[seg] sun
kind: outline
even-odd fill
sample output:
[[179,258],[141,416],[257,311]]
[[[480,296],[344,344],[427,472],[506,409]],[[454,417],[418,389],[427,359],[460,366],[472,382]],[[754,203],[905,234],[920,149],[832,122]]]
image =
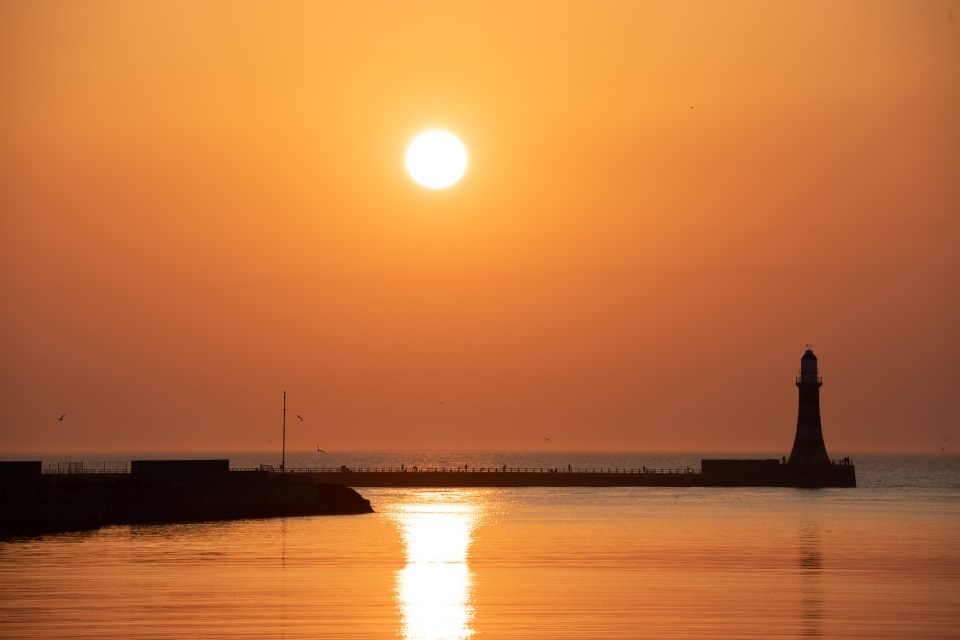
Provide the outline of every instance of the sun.
[[467,168],[467,153],[464,146],[457,137],[448,132],[440,130],[431,130],[420,134],[411,142],[406,151],[405,164],[410,177],[419,184],[430,189],[445,189],[459,181]]

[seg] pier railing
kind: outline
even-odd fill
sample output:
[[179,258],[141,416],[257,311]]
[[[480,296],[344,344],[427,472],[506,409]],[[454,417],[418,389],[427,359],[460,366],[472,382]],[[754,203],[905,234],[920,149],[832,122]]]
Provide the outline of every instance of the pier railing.
[[82,462],[61,462],[57,463],[46,464],[42,468],[42,474],[49,475],[101,474],[128,474],[130,470],[128,463],[105,463],[95,466],[86,465]]
[[[429,466],[371,467],[287,467],[286,473],[350,473],[354,472],[369,473],[510,473],[555,473],[568,474],[572,473],[607,474],[701,474],[702,470],[691,467],[675,468],[650,468],[646,467],[636,468],[588,467],[554,467],[550,468],[536,467],[451,467]],[[258,468],[236,468],[231,470],[240,471],[248,471],[281,472],[281,468],[262,465]]]
[[[444,473],[459,474],[521,473],[564,474],[578,473],[583,474],[701,474],[701,469],[692,467],[672,468],[658,468],[644,467],[636,468],[592,467],[454,467],[426,466],[372,467],[357,466],[353,467],[287,467],[285,473],[342,473],[347,474],[355,472],[370,473]],[[42,467],[43,475],[86,475],[109,474],[130,474],[130,464],[105,463],[101,465],[93,466],[70,462],[47,464]],[[279,465],[261,465],[257,467],[234,467],[230,471],[278,473],[284,472]]]
[[[285,473],[342,473],[346,474],[355,472],[368,473],[491,473],[595,474],[702,474],[702,469],[690,467],[670,468],[653,468],[643,466],[639,468],[599,467],[495,467],[491,466],[481,467],[409,466],[402,465],[391,467],[340,466],[336,467],[287,467]],[[62,462],[43,465],[42,471],[43,475],[63,475],[130,474],[130,467],[129,463],[103,463],[99,465],[86,465],[81,462]],[[283,472],[280,466],[263,464],[258,467],[234,467],[230,471],[277,473]],[[853,464],[850,458],[831,459],[830,464],[836,466],[848,466]]]

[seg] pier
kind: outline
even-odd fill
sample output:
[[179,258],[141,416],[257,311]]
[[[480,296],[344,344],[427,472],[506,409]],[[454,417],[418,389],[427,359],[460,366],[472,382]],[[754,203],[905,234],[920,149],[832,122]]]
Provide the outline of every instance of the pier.
[[575,467],[545,468],[473,467],[463,468],[421,467],[397,468],[312,468],[288,469],[287,473],[308,476],[313,482],[339,484],[354,488],[384,487],[392,488],[568,487],[741,487],[745,486],[790,487],[856,487],[854,466],[847,460],[839,460],[813,468],[784,464],[775,459],[765,460],[702,460],[700,468],[689,467],[665,469],[647,468],[579,468]]
[[823,383],[815,354],[809,347],[802,356],[800,373],[795,382],[799,390],[798,417],[794,443],[789,459],[702,459],[700,468],[582,468],[470,467],[421,467],[377,468],[340,466],[335,468],[284,468],[286,396],[284,391],[283,422],[284,443],[279,467],[264,464],[256,468],[230,469],[228,459],[200,460],[133,460],[127,468],[85,469],[81,463],[59,463],[44,468],[41,461],[0,461],[0,534],[28,531],[55,531],[73,528],[93,528],[104,525],[304,515],[369,513],[370,503],[353,490],[363,488],[656,487],[747,487],[856,488],[856,471],[849,458],[830,460],[824,443],[820,416],[819,393]]
[[436,488],[531,487],[606,487],[629,486],[701,486],[703,479],[701,470],[688,467],[679,469],[572,468],[476,467],[461,468],[432,467],[378,468],[357,467],[325,469],[289,469],[289,473],[304,474],[317,482],[341,484],[354,488],[383,487]]
[[[832,460],[827,464],[811,466],[789,464],[773,458],[757,460],[701,460],[701,466],[663,469],[642,466],[637,468],[591,467],[422,467],[404,465],[397,467],[299,467],[282,470],[279,466],[266,465],[250,468],[233,468],[227,473],[234,478],[284,479],[313,485],[334,484],[356,489],[374,487],[439,488],[529,487],[856,487],[856,471],[849,459]],[[117,482],[130,478],[131,471],[127,468],[84,468],[81,464],[61,464],[43,466],[42,475],[50,478],[49,482],[72,482],[103,483]],[[41,473],[39,462],[33,473]]]
[[[422,467],[404,465],[397,467],[301,467],[282,470],[279,466],[263,465],[253,468],[233,468],[228,472],[235,477],[284,477],[311,484],[333,484],[356,488],[462,488],[507,487],[733,487],[741,486],[796,487],[856,487],[855,468],[848,458],[813,467],[794,465],[775,459],[747,460],[738,459],[701,460],[701,467],[659,468],[644,467],[634,468],[562,467],[548,468],[526,467]],[[43,466],[42,475],[55,478],[84,477],[91,481],[111,482],[129,477],[130,470],[126,468],[84,468],[81,464],[62,464]]]
[[794,464],[776,459],[746,460],[701,460],[701,468],[601,468],[421,467],[379,468],[357,467],[280,469],[266,464],[254,469],[230,469],[228,460],[196,460],[132,461],[129,468],[85,468],[79,463],[43,467],[40,461],[0,462],[0,536],[45,533],[94,528],[112,524],[136,524],[307,515],[370,513],[370,504],[355,489],[379,487],[390,488],[637,487],[788,487],[801,488],[856,487],[855,466],[847,459],[814,465]]

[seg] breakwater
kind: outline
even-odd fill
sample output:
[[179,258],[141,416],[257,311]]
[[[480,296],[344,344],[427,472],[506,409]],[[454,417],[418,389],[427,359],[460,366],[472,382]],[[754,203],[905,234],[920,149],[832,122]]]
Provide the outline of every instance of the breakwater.
[[84,469],[80,466],[49,468],[45,473],[40,462],[0,462],[0,535],[32,534],[97,528],[105,525],[180,522],[309,515],[370,513],[370,503],[354,490],[371,487],[404,488],[585,487],[792,487],[801,488],[856,487],[855,466],[847,459],[814,465],[794,464],[776,459],[749,460],[703,459],[699,468],[582,468],[470,467],[410,467],[378,468],[358,467],[280,469],[266,465],[253,469],[230,469],[228,460],[132,461],[128,469]]
[[40,473],[40,463],[0,463],[0,535],[35,534],[97,528],[108,525],[184,522],[289,516],[358,514],[373,512],[369,501],[343,483],[327,483],[310,474],[275,473],[229,470],[227,460],[219,461],[133,461],[130,472],[114,473]]
[[748,460],[704,459],[700,468],[687,467],[670,469],[638,468],[578,468],[573,466],[552,468],[479,467],[412,467],[376,468],[356,467],[287,469],[287,475],[303,475],[316,482],[341,484],[354,488],[378,487],[445,488],[520,487],[741,487],[745,486],[815,488],[837,487],[848,488],[856,486],[855,467],[847,458],[822,465],[800,465],[784,463],[776,459]]

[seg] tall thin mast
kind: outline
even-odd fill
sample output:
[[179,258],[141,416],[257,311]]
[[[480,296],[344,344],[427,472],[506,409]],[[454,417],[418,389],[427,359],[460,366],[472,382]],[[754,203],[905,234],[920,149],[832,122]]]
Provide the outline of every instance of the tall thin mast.
[[281,472],[285,472],[285,426],[286,404],[286,392],[284,389],[283,394],[283,418],[282,422],[283,426],[282,437],[282,453],[281,468]]

